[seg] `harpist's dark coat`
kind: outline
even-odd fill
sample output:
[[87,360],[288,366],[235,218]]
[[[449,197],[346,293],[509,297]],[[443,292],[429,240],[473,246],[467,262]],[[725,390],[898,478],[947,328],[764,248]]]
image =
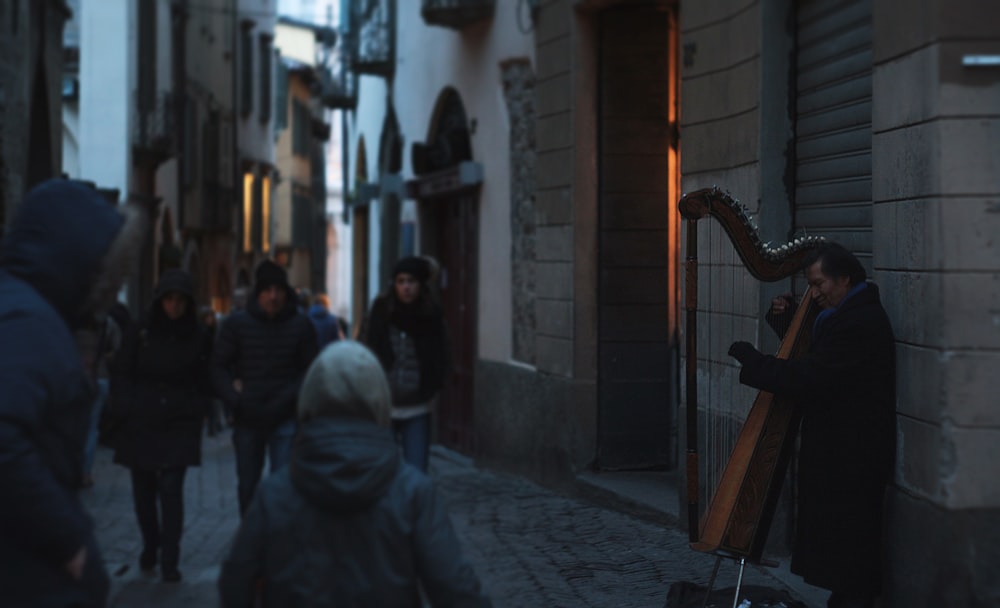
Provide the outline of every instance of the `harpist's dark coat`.
[[771,356],[761,356],[745,363],[740,376],[742,383],[774,393],[793,395],[802,408],[801,445],[798,462],[798,510],[792,569],[812,585],[844,592],[872,593],[880,590],[881,576],[883,507],[885,488],[892,476],[895,439],[895,343],[889,320],[881,304],[877,287],[872,283],[848,299],[816,328],[808,355],[795,360],[781,360]]

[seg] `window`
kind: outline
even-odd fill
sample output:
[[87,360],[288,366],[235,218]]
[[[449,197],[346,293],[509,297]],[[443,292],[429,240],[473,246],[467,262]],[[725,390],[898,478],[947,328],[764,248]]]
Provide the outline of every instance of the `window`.
[[293,104],[292,126],[293,132],[292,153],[298,155],[305,156],[309,156],[309,148],[311,121],[311,112],[308,106],[299,100],[295,100]]
[[240,108],[243,115],[248,116],[253,111],[254,83],[254,66],[253,55],[254,51],[253,36],[253,22],[245,21],[242,24],[240,56],[241,66]]
[[253,251],[253,230],[254,192],[255,178],[253,173],[248,172],[243,175],[243,237],[242,241],[244,253],[249,253]]
[[280,59],[280,53],[276,68],[276,79],[274,88],[275,98],[274,106],[275,118],[275,123],[274,128],[276,133],[288,127],[288,71],[284,64]]
[[138,91],[137,108],[143,112],[149,112],[155,110],[156,100],[156,52],[157,46],[156,29],[156,2],[143,1],[138,3],[138,64],[140,68],[138,72]]
[[261,228],[261,249],[264,254],[268,253],[270,249],[270,228],[271,178],[268,176],[263,176],[261,182],[262,215]]
[[260,71],[261,77],[260,98],[261,102],[260,119],[261,123],[267,123],[271,120],[272,102],[274,93],[272,89],[273,71],[273,56],[272,39],[270,35],[262,34],[259,41],[260,51]]

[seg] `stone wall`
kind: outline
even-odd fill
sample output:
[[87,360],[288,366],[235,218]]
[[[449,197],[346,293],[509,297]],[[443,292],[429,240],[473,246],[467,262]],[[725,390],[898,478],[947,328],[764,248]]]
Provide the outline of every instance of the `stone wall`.
[[566,377],[573,377],[574,343],[572,319],[574,251],[574,140],[572,127],[573,109],[573,56],[570,51],[573,13],[566,0],[544,4],[539,11],[536,23],[537,160],[536,227],[536,316],[535,361],[538,371]]
[[896,485],[890,511],[890,593],[896,606],[994,606],[1000,603],[1000,583],[987,571],[1000,555],[1000,410],[997,406],[1000,331],[996,316],[1000,299],[1000,256],[994,238],[1000,231],[1000,69],[962,65],[967,55],[1000,55],[1000,6],[987,0],[929,1],[917,12],[904,0],[876,0],[874,19],[873,171],[875,279],[881,283],[898,342],[898,441]]
[[512,324],[512,358],[527,364],[535,364],[536,300],[537,285],[536,258],[536,213],[535,196],[537,156],[536,142],[535,80],[531,64],[526,60],[510,60],[501,65],[501,74],[510,127],[510,187]]

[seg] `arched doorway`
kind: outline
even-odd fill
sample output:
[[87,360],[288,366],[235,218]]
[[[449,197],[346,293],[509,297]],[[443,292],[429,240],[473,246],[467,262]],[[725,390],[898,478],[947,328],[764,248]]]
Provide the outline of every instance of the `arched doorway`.
[[454,186],[431,191],[420,188],[424,180],[457,173],[460,165],[472,159],[467,113],[459,95],[454,89],[447,89],[439,96],[426,145],[414,145],[414,171],[419,175],[411,184],[411,189],[418,201],[421,253],[433,257],[441,267],[437,284],[449,334],[453,371],[440,398],[437,419],[437,438],[440,443],[465,452],[472,452],[476,449],[474,429],[474,373],[477,357],[478,231],[478,189],[461,186],[458,180],[453,180]]
[[402,168],[402,140],[399,124],[391,105],[387,110],[380,137],[379,154],[379,174],[380,184],[379,209],[379,223],[380,231],[378,284],[379,288],[387,284],[391,277],[391,271],[400,254],[400,237],[401,193],[387,186],[392,183],[401,183],[388,176],[398,176]]

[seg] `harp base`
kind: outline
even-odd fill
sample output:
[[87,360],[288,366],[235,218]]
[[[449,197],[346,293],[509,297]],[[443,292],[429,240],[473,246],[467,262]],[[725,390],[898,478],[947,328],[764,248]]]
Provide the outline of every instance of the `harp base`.
[[[714,585],[723,556],[718,554],[706,591],[704,599],[702,603],[702,608],[706,608],[713,589]],[[740,567],[733,600],[732,608],[738,608],[738,604],[746,563],[746,558],[740,558]]]

